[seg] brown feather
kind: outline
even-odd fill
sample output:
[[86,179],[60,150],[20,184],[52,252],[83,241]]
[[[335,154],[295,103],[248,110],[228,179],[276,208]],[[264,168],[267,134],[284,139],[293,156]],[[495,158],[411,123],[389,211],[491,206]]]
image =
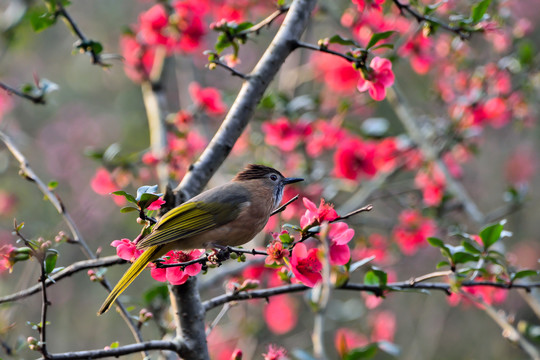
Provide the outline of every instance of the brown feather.
[[263,165],[255,164],[249,164],[246,168],[235,176],[232,181],[244,181],[264,178],[264,177],[270,173],[274,173],[282,177],[284,176],[278,171],[272,168]]

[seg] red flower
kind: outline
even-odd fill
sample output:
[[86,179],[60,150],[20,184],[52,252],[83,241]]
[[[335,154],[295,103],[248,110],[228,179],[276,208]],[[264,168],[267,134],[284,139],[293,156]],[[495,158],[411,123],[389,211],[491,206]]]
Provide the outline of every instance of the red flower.
[[[186,282],[189,276],[195,276],[202,270],[202,263],[191,264],[182,269],[179,265],[178,267],[158,268],[152,264],[151,275],[155,280],[163,282],[167,281],[173,285],[180,285]],[[185,262],[199,258],[204,252],[203,250],[193,250],[189,252],[179,251],[171,251],[166,254],[164,263],[168,264]]]
[[315,74],[321,74],[323,83],[332,91],[342,94],[353,93],[360,76],[357,70],[354,69],[348,61],[328,54],[321,53],[317,53],[311,57],[311,61],[315,69]]
[[378,11],[382,11],[381,3],[382,4],[383,4],[385,0],[352,0],[352,3],[356,5],[358,9],[359,12],[363,12],[365,10],[366,6],[370,9],[372,9]]
[[263,354],[264,360],[286,360],[288,359],[287,355],[287,351],[283,348],[275,345],[269,345],[267,353]]
[[272,243],[268,245],[266,251],[268,255],[265,260],[265,264],[270,265],[274,264],[274,263],[278,264],[282,264],[283,262],[283,258],[289,256],[289,250],[285,249],[283,249],[283,244],[279,241],[272,241]]
[[399,50],[399,54],[404,57],[410,57],[411,66],[416,73],[420,74],[426,74],[435,60],[431,54],[431,50],[433,47],[432,39],[426,36],[421,32],[419,32],[405,43]]
[[221,95],[217,89],[213,87],[202,88],[198,83],[191,82],[188,89],[191,97],[197,106],[201,107],[204,110],[210,115],[220,115],[224,113],[227,108],[226,104],[222,100]]
[[396,328],[396,317],[392,312],[388,311],[381,311],[374,316],[371,321],[373,327],[372,332],[372,342],[384,341],[393,342]]
[[406,209],[399,215],[399,224],[394,229],[393,234],[397,243],[405,255],[413,255],[419,248],[427,245],[426,239],[429,237],[434,236],[437,230],[435,222],[431,219],[423,217],[418,210]]
[[264,308],[264,317],[267,325],[271,332],[278,335],[286,334],[296,326],[298,319],[298,313],[296,310],[296,304],[293,298],[287,295],[273,296]]
[[169,24],[169,17],[163,5],[157,3],[145,12],[141,13],[139,17],[140,27],[138,34],[143,41],[145,43],[149,45],[169,45],[169,37],[164,32]]
[[308,251],[304,243],[298,243],[293,250],[291,262],[291,270],[295,276],[296,280],[309,287],[314,287],[318,282],[322,281],[322,277],[321,273],[322,269],[322,264],[318,258],[319,249],[315,248],[311,249]]
[[302,142],[306,136],[310,135],[312,130],[310,124],[299,120],[296,124],[291,123],[290,120],[285,117],[281,117],[271,122],[267,121],[262,124],[262,129],[265,134],[265,140],[267,144],[278,147],[281,150],[287,152],[294,150],[298,144]]
[[326,221],[332,221],[338,218],[338,214],[334,209],[332,204],[325,204],[324,198],[322,198],[318,209],[315,204],[308,199],[304,197],[303,200],[304,205],[307,209],[305,213],[301,218],[300,223],[301,227],[304,228],[309,225],[317,225],[321,224]]
[[386,95],[386,88],[390,86],[394,83],[394,75],[392,71],[392,64],[390,60],[381,58],[377,56],[373,58],[367,71],[367,74],[361,73],[362,76],[359,78],[357,88],[361,92],[369,90],[370,95],[375,101],[380,101],[384,99]]
[[120,39],[120,46],[122,55],[124,59],[124,69],[128,77],[135,82],[140,82],[148,78],[152,70],[155,58],[155,48],[140,44],[134,35],[123,35]]
[[377,173],[376,160],[376,152],[377,148],[375,143],[362,140],[358,138],[350,138],[340,143],[334,155],[334,161],[335,165],[334,172],[336,176],[352,180],[356,180],[361,177],[371,178]]
[[309,156],[316,158],[320,156],[325,150],[334,148],[341,141],[345,138],[346,134],[345,130],[327,121],[321,120],[317,120],[313,125],[315,131],[313,133],[306,142],[306,151]]
[[164,203],[165,205],[165,201],[162,199],[158,198],[158,199],[151,203],[147,208],[147,210],[159,210]]
[[115,182],[112,177],[110,173],[104,168],[98,168],[95,174],[90,183],[92,190],[98,194],[102,195],[106,195],[117,190],[119,187]]
[[120,240],[114,240],[111,244],[111,246],[116,247],[116,251],[118,256],[123,259],[128,261],[133,262],[144,252],[136,248],[136,244],[132,242],[128,239],[125,238]]
[[329,254],[330,258],[330,263],[333,265],[345,265],[350,259],[350,249],[348,243],[354,236],[354,230],[349,228],[347,224],[343,222],[337,222],[335,223],[329,224],[328,237],[330,244]]
[[441,203],[446,187],[446,178],[440,169],[435,164],[431,164],[427,167],[419,170],[415,178],[415,185],[422,190],[424,203],[428,206],[437,206]]
[[16,261],[14,258],[17,248],[9,244],[8,245],[0,246],[0,274],[1,274],[7,270],[11,273],[13,266]]

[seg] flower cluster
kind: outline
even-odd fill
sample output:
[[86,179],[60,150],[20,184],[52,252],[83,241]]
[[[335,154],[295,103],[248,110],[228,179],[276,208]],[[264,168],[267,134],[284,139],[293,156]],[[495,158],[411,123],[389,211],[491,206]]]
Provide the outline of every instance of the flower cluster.
[[402,252],[406,255],[413,255],[418,249],[427,245],[427,238],[435,235],[437,231],[437,228],[434,220],[423,216],[418,210],[410,209],[406,209],[401,212],[398,225],[394,228],[393,235]]

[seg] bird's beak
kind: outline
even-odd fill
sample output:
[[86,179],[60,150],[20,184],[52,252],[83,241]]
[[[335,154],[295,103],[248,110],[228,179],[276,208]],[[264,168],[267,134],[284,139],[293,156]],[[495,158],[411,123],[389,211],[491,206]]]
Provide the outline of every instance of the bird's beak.
[[305,180],[302,178],[284,178],[282,181],[284,185],[290,184],[302,181]]

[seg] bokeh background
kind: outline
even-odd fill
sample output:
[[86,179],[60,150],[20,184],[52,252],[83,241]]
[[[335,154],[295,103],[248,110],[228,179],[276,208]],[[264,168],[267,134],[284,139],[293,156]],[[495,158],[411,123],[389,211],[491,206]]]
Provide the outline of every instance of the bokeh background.
[[[76,39],[62,22],[36,34],[26,18],[18,22],[9,9],[37,5],[30,2],[5,0],[0,5],[0,80],[13,86],[33,82],[34,75],[54,82],[60,88],[47,96],[47,105],[37,105],[0,92],[0,128],[11,136],[43,181],[58,181],[56,191],[92,249],[109,256],[116,252],[109,245],[114,239],[134,238],[140,231],[133,214],[122,214],[111,196],[98,195],[89,185],[101,163],[87,155],[93,151],[102,151],[112,145],[122,156],[143,154],[149,148],[148,127],[140,87],[126,76],[121,59],[112,59],[108,70],[91,65],[89,56],[72,52]],[[338,358],[333,346],[336,329],[345,327],[369,337],[376,323],[396,327],[392,341],[401,348],[400,359],[522,359],[525,353],[502,337],[500,328],[482,311],[470,303],[452,307],[443,293],[393,293],[375,309],[366,308],[366,297],[359,293],[336,291],[328,309],[327,338],[329,352]],[[311,198],[316,204],[321,193],[342,213],[364,205],[347,202],[361,188],[335,179],[332,173],[332,153],[324,153],[305,167],[266,143],[260,124],[287,111],[283,106],[294,104],[307,120],[336,115],[332,93],[308,61],[313,54],[303,51],[290,56],[268,92],[285,104],[259,109],[243,140],[245,149],[233,153],[210,183],[210,187],[228,180],[246,163],[264,161],[286,170],[288,176],[304,176],[310,181],[299,186],[318,195]],[[521,171],[528,174],[524,205],[506,215],[507,227],[514,234],[501,245],[522,267],[537,269],[540,250],[538,219],[538,168],[539,132],[534,115],[530,127],[512,123],[501,129],[486,128],[476,155],[463,166],[463,183],[482,211],[487,212],[505,205],[505,194],[511,178]],[[53,352],[101,348],[117,341],[123,345],[133,340],[117,313],[97,318],[96,311],[107,293],[84,273],[78,273],[50,287],[49,350]],[[291,330],[279,335],[269,329],[264,317],[265,301],[237,303],[211,335],[211,349],[216,359],[223,359],[235,347],[243,348],[247,358],[258,358],[268,343],[277,343],[290,350],[311,348],[309,334],[313,318],[303,295],[294,295],[274,310],[279,319],[289,313],[296,321]],[[12,220],[25,221],[24,234],[31,238],[53,238],[60,230],[67,231],[65,223],[34,185],[18,176],[18,165],[4,147],[0,147],[0,242],[13,242]],[[232,103],[242,82],[222,69],[208,70],[202,50],[212,48],[216,35],[209,30],[198,53],[174,56],[166,71],[165,87],[170,113],[194,107],[188,89],[191,82],[219,88],[228,107]],[[87,36],[102,43],[106,53],[122,53],[118,42],[126,27],[137,22],[138,15],[153,5],[151,1],[75,1],[67,9]],[[397,175],[369,197],[375,211],[351,219],[359,244],[376,231],[391,240],[392,229],[404,204],[419,202],[419,191],[412,191],[414,174],[406,173]],[[431,85],[440,73],[415,74],[407,60],[396,58],[394,64],[396,81],[416,115],[433,117],[445,116]],[[11,347],[23,347],[27,336],[36,336],[26,321],[39,322],[40,298],[38,294],[0,307],[0,339]],[[438,250],[426,246],[410,257],[401,255],[395,244],[390,244],[391,259],[383,267],[401,281],[433,271],[441,259]],[[373,103],[358,94],[347,99],[353,109],[346,116],[347,126],[353,130],[370,119],[389,124],[389,133],[397,135],[403,130],[388,102]],[[539,32],[534,26],[538,21],[540,1],[526,0],[508,7],[533,25],[526,38],[533,48],[533,68],[522,72],[532,97],[539,95],[540,77],[536,67]],[[305,40],[314,43],[320,38],[342,31],[339,18],[349,2],[320,3],[320,11],[307,31]],[[40,273],[35,261],[17,264],[11,274],[0,274],[0,297],[34,285]],[[513,43],[500,53],[481,36],[474,36],[468,48],[472,63],[510,61],[519,49]],[[249,72],[275,33],[279,21],[241,48],[239,69]],[[505,301],[495,305],[518,320],[538,324],[538,320],[517,291],[510,291]],[[138,311],[141,293],[158,284],[145,273],[128,290],[124,299]],[[208,142],[223,117],[199,116],[194,126]],[[210,280],[221,269],[212,269],[200,278],[205,285],[204,299],[223,292],[225,282]],[[59,267],[84,259],[79,249],[68,244],[60,245]],[[157,182],[150,169],[144,168],[140,177],[130,177],[125,190],[133,193],[137,186]],[[466,231],[477,232],[480,228],[464,215],[455,214],[445,225],[454,223]],[[142,328],[146,339],[160,338],[161,334],[151,322]],[[112,283],[127,269],[125,265],[108,269],[107,276]],[[270,7],[253,12],[253,23],[268,14]],[[35,358],[38,354],[22,349],[14,358]],[[270,235],[262,235],[253,241],[262,245]],[[232,261],[224,269],[243,266]],[[209,322],[217,313],[216,309],[208,314]],[[392,358],[380,352],[376,358]],[[0,349],[1,358],[9,357]]]

